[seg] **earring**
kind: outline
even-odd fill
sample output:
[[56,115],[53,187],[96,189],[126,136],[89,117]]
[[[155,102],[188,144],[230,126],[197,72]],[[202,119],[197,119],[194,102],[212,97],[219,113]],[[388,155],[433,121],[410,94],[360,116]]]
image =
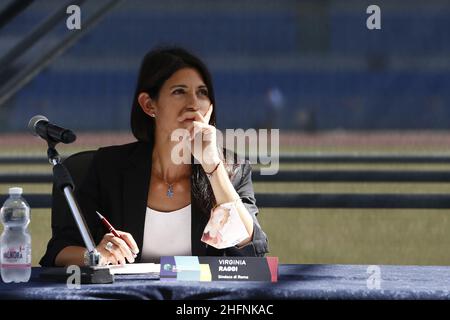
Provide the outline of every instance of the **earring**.
[[154,118],[156,118],[156,115],[154,114],[149,115]]

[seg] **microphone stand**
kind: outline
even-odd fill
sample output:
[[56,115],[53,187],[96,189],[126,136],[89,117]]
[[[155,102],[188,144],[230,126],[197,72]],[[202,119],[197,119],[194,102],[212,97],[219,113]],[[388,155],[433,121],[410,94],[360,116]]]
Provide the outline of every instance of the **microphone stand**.
[[[48,147],[47,154],[49,162],[53,165],[53,172],[54,182],[56,186],[64,195],[77,225],[89,254],[89,265],[85,267],[80,267],[81,275],[80,283],[112,283],[114,279],[108,268],[98,268],[100,260],[100,254],[96,249],[94,241],[74,195],[74,184],[71,176],[68,170],[61,162],[60,156],[55,148],[57,142],[47,138]],[[63,271],[61,268],[49,268],[41,273],[41,277],[49,279],[67,281],[71,272],[65,267]]]

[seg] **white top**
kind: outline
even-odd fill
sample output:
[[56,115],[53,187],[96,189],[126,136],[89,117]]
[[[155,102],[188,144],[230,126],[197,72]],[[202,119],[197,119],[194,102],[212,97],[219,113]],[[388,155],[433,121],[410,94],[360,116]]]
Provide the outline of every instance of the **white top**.
[[147,207],[145,220],[144,235],[142,253],[142,262],[154,262],[159,263],[161,256],[192,256],[191,241],[191,203],[188,206],[171,212],[160,212]]

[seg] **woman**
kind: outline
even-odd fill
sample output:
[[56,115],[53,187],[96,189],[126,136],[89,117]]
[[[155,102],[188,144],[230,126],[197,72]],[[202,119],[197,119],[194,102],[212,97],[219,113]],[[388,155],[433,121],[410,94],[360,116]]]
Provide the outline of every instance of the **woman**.
[[[101,148],[96,152],[87,176],[77,192],[77,198],[102,259],[101,264],[121,264],[137,262],[158,262],[161,255],[196,255],[263,256],[267,251],[267,239],[256,218],[257,210],[251,179],[250,163],[239,164],[226,162],[234,154],[216,147],[216,118],[214,92],[209,71],[199,59],[181,48],[167,48],[151,51],[145,56],[141,67],[131,113],[131,126],[133,134],[138,141],[130,144]],[[52,229],[53,233],[46,252],[40,263],[44,266],[86,265],[87,252],[68,208],[62,212],[53,212]],[[234,203],[241,221],[247,233],[244,239],[234,246],[223,249],[218,249],[201,241],[202,235],[214,208],[223,204]],[[115,237],[112,233],[107,233],[96,215],[96,210],[105,216],[118,231],[122,238]],[[189,163],[173,160],[182,153],[172,153],[181,144],[187,147]],[[174,141],[173,132],[186,133]],[[200,142],[200,148],[193,147]]]

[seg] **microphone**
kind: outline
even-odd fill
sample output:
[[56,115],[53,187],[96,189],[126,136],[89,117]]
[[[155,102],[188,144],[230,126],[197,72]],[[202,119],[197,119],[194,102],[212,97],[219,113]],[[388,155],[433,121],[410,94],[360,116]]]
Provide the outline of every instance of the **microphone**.
[[76,135],[70,130],[59,127],[50,123],[48,119],[44,116],[40,115],[36,115],[29,120],[28,127],[32,134],[36,136],[38,135],[44,139],[44,140],[57,143],[60,142],[67,144],[74,142],[76,139]]

